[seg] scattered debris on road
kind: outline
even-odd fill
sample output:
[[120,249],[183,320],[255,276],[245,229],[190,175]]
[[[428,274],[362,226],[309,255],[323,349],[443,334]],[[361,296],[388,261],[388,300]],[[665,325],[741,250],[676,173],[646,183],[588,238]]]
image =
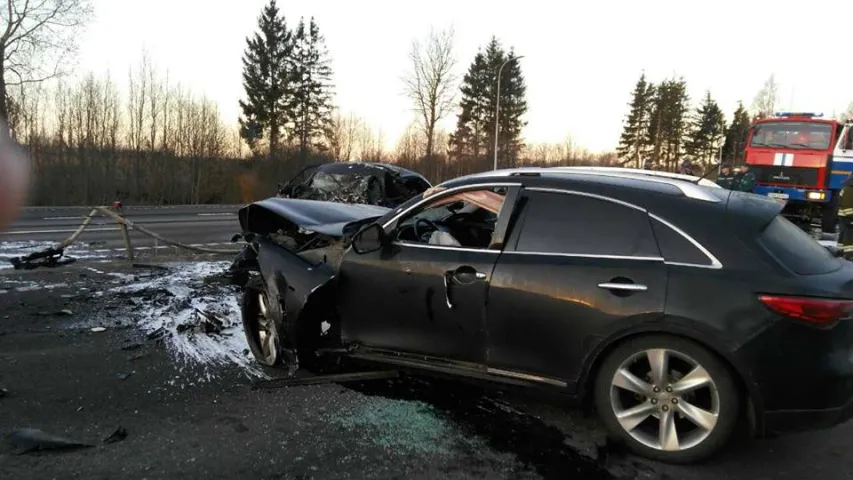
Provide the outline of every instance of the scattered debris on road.
[[9,435],[9,439],[17,449],[17,454],[21,454],[47,450],[67,450],[92,447],[94,445],[74,441],[61,437],[48,434],[40,430],[32,428],[22,428],[14,431]]
[[76,258],[64,257],[64,248],[47,247],[49,248],[23,256],[10,258],[9,261],[16,270],[29,270],[41,267],[53,268],[75,262]]
[[[151,277],[137,279],[129,278],[118,279],[120,285],[95,294],[117,304],[117,312],[110,315],[127,315],[129,321],[140,328],[148,341],[162,342],[177,360],[201,365],[207,372],[208,379],[215,375],[218,366],[235,364],[251,377],[267,378],[250,354],[243,353],[249,349],[242,328],[238,296],[234,287],[216,279],[227,270],[230,262],[203,262],[162,264],[163,269],[153,269]],[[140,347],[131,347],[126,350],[133,350]]]
[[107,329],[104,327],[93,327],[92,329],[91,327],[91,332],[93,332],[98,333],[103,332]]
[[123,441],[128,435],[127,431],[124,427],[120,426],[102,441],[107,444]]

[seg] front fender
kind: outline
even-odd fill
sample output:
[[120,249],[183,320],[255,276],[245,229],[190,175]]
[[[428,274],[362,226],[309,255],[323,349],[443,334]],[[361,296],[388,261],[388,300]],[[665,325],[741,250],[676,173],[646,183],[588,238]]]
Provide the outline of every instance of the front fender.
[[[266,239],[259,239],[257,261],[267,290],[272,298],[280,300],[270,307],[275,309],[275,317],[290,340],[294,343],[296,329],[302,320],[303,312],[311,305],[321,288],[336,277],[332,266],[324,263],[312,264],[298,255]],[[279,310],[283,304],[284,310]]]

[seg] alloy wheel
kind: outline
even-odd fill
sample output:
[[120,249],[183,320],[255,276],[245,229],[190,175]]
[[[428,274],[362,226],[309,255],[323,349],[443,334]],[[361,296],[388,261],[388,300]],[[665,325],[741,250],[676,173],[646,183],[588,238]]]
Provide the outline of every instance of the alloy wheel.
[[642,350],[629,357],[617,368],[610,385],[610,405],[620,426],[636,441],[650,448],[665,452],[677,452],[697,446],[709,437],[716,428],[720,414],[720,393],[717,385],[705,367],[688,355],[671,349],[658,348]]
[[267,294],[258,291],[258,305],[259,305],[257,322],[258,326],[257,332],[258,338],[258,342],[265,365],[274,365],[278,360],[279,352],[278,345],[279,339],[272,312],[268,304]]

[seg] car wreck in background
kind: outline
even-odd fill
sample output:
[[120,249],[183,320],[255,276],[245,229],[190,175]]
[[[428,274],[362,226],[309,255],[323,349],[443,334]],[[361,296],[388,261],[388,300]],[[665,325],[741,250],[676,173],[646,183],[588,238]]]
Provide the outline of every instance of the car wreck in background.
[[393,208],[430,188],[431,184],[426,178],[415,172],[390,164],[364,162],[337,162],[307,167],[283,185],[279,185],[278,197],[349,203],[377,205]]

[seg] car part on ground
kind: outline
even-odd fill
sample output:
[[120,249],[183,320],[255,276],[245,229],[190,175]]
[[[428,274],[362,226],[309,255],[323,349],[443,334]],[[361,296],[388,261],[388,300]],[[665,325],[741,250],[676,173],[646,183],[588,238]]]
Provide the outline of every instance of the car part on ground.
[[392,208],[423,192],[431,186],[428,180],[418,173],[390,164],[363,162],[335,162],[306,167],[286,183],[278,188],[278,197],[329,201],[343,203],[355,203],[386,206]]
[[41,267],[52,268],[69,264],[74,263],[76,259],[64,256],[64,248],[49,247],[49,248],[20,257],[16,257],[9,259],[15,270],[29,270]]
[[[757,436],[832,426],[853,417],[853,367],[848,350],[853,338],[853,265],[838,258],[779,214],[783,205],[771,199],[657,175],[563,168],[506,170],[466,176],[436,186],[394,209],[295,199],[270,199],[245,207],[239,215],[247,246],[234,263],[236,283],[256,293],[244,297],[246,305],[267,297],[281,350],[295,354],[279,363],[294,369],[319,355],[332,354],[418,370],[552,390],[595,403],[611,434],[642,455],[669,462],[690,462],[709,457],[724,446],[738,420],[746,421]],[[258,307],[244,316],[249,342],[263,343],[251,325],[261,325]],[[667,358],[667,368],[653,368],[648,357]],[[252,350],[262,363],[267,357],[260,348]],[[792,392],[792,381],[803,388]]]

